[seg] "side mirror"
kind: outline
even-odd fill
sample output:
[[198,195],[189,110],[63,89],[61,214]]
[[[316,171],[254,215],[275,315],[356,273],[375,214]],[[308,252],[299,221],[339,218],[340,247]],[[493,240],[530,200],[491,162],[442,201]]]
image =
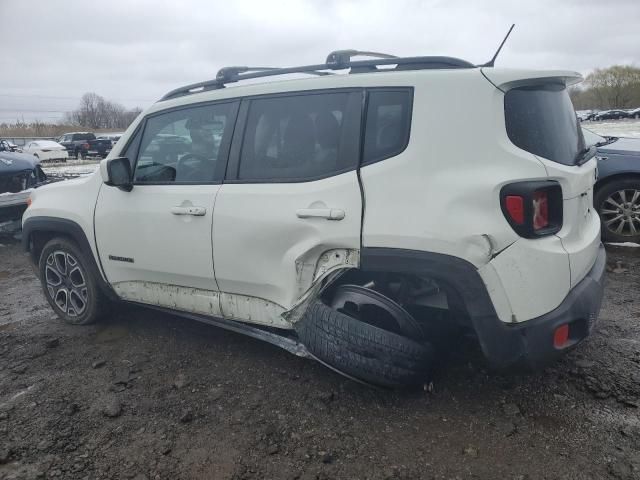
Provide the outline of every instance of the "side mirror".
[[133,188],[131,167],[129,159],[125,157],[117,157],[103,160],[101,166],[101,173],[105,184],[109,186],[114,186],[124,191],[130,192]]

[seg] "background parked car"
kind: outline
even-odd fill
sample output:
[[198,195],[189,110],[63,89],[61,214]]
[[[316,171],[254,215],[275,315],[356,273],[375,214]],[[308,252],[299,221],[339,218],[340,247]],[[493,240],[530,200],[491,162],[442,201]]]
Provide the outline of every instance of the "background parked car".
[[0,139],[0,151],[14,152],[21,153],[22,151],[17,145],[5,139]]
[[95,134],[90,132],[73,132],[62,135],[57,141],[64,146],[70,155],[80,159],[90,156],[98,156],[103,158],[107,156],[112,147],[112,141],[107,138],[96,138]]
[[115,133],[103,134],[97,137],[97,139],[101,140],[102,139],[107,139],[111,141],[112,145],[113,146],[114,146],[123,134],[123,132],[118,132],[120,133]]
[[602,235],[604,240],[615,242],[631,242],[640,243],[640,139],[633,138],[603,137],[583,128],[586,145],[595,145],[597,149],[598,171],[598,179],[594,189],[594,206],[600,215],[602,226]]
[[599,112],[595,115],[594,120],[601,120],[620,119],[629,118],[629,113],[623,110],[617,109],[609,110]]
[[35,187],[46,182],[47,178],[45,174],[39,166],[39,160],[33,156],[28,154],[4,151],[0,151],[0,221],[11,220],[20,217],[27,206],[27,200],[29,196],[28,189]]
[[43,161],[66,161],[68,157],[68,153],[65,147],[56,142],[49,140],[38,140],[27,143],[23,149],[24,152],[30,154]]
[[586,121],[591,120],[596,116],[598,112],[594,110],[580,110],[575,112],[580,122],[581,121]]

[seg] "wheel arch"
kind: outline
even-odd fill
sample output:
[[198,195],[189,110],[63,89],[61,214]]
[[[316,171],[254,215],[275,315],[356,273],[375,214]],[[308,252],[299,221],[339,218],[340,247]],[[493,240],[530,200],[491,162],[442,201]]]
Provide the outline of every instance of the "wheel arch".
[[361,252],[361,267],[363,271],[407,274],[431,278],[455,295],[456,307],[467,315],[470,326],[474,330],[482,351],[497,364],[509,364],[522,354],[525,342],[522,336],[517,334],[511,335],[511,341],[496,345],[495,338],[504,338],[504,333],[510,329],[499,318],[486,286],[476,266],[461,258],[445,254],[425,251],[372,247],[364,247]]
[[117,297],[105,279],[99,264],[96,259],[88,239],[82,227],[77,223],[69,219],[52,217],[30,217],[24,221],[22,229],[22,246],[25,252],[29,253],[34,264],[38,265],[41,252],[47,242],[56,237],[63,237],[75,242],[85,256],[89,263],[89,267],[96,278],[100,288],[110,299],[116,299]]
[[594,195],[598,193],[601,189],[610,184],[617,181],[632,178],[636,178],[640,183],[640,171],[635,170],[631,170],[627,171],[621,171],[598,180],[594,186]]

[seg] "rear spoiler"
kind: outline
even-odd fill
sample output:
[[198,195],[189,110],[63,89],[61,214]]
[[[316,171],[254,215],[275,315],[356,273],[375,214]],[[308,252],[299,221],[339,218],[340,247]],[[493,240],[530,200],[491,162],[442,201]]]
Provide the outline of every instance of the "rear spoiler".
[[556,83],[561,83],[567,87],[581,82],[583,78],[581,74],[573,71],[553,70],[539,70],[541,71],[530,70],[491,68],[482,67],[481,71],[487,80],[502,91],[521,86],[530,85]]

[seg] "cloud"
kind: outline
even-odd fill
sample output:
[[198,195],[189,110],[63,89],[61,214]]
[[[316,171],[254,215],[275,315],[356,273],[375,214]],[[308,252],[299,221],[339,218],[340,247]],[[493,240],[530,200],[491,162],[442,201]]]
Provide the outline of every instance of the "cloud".
[[230,65],[280,66],[323,62],[330,51],[343,48],[374,50],[403,55],[452,55],[480,63],[490,58],[512,22],[517,25],[496,66],[569,69],[584,72],[618,63],[638,64],[640,4],[637,0],[539,0],[535,2],[439,0],[360,1],[356,0],[223,1],[113,0],[106,2],[69,1],[1,0],[0,9],[3,27],[0,31],[4,65],[0,81],[0,122],[14,109],[28,118],[61,115],[57,112],[73,109],[83,92],[92,91],[130,107],[146,107],[169,90],[184,84],[214,77],[220,67]]

